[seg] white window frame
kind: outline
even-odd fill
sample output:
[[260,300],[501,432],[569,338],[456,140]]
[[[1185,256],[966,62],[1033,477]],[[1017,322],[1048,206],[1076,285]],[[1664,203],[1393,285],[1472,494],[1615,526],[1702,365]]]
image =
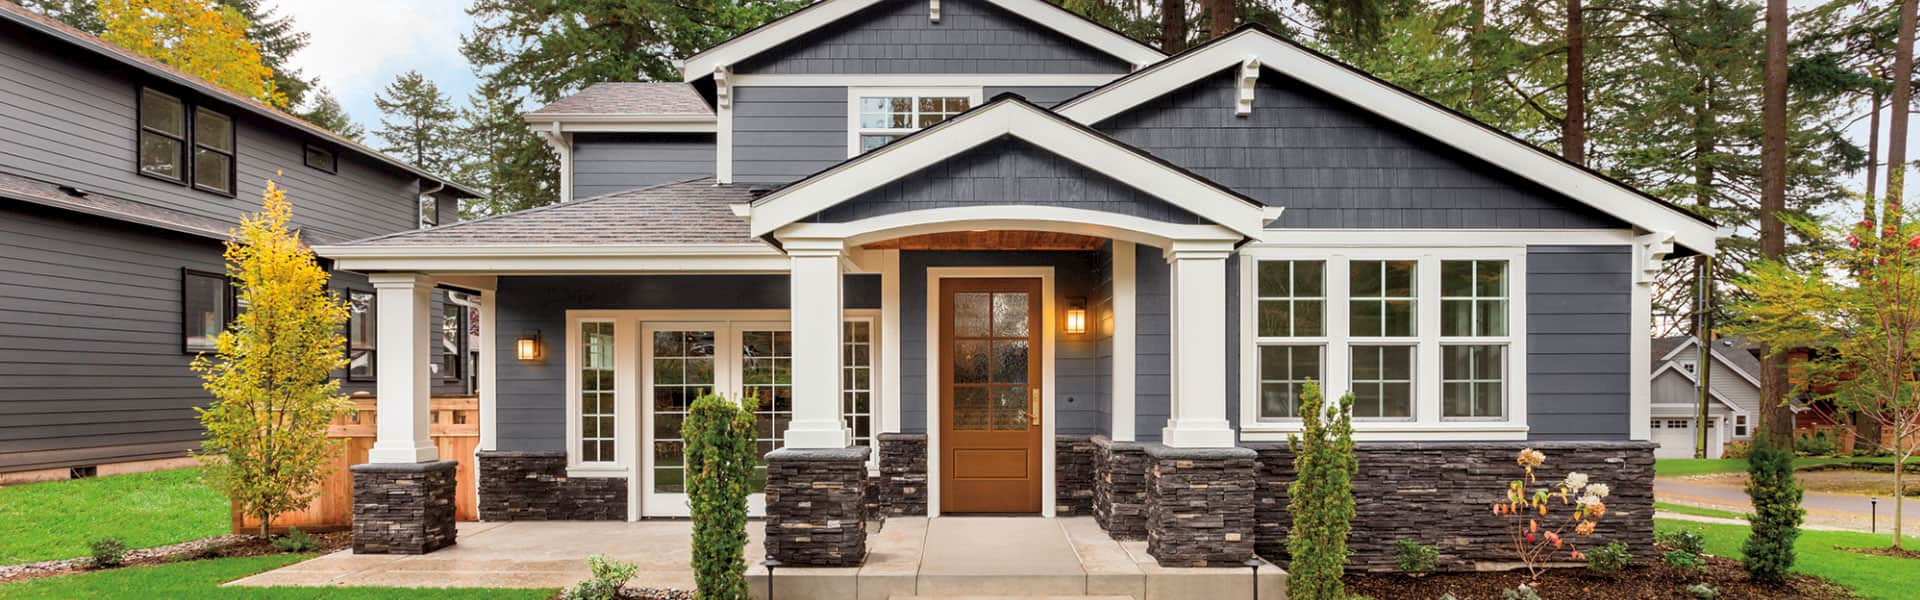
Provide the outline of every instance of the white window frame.
[[847,107],[848,119],[847,158],[861,155],[860,140],[863,133],[884,134],[909,134],[921,128],[905,129],[862,129],[860,122],[860,97],[912,97],[916,98],[928,96],[951,97],[969,97],[969,109],[980,107],[983,101],[984,88],[977,86],[942,86],[938,87],[849,87]]
[[[1299,258],[1295,259],[1266,259],[1272,262],[1322,262],[1321,296],[1299,296],[1291,288],[1287,297],[1265,297],[1260,295],[1258,265],[1261,261],[1249,260],[1252,279],[1247,288],[1252,304],[1253,367],[1250,373],[1253,392],[1242,403],[1252,405],[1252,418],[1246,422],[1290,422],[1298,425],[1300,417],[1274,417],[1262,415],[1261,408],[1264,400],[1261,388],[1266,381],[1259,360],[1264,347],[1312,348],[1319,352],[1320,372],[1313,378],[1324,386],[1328,363],[1331,333],[1328,317],[1332,310],[1328,300],[1330,272],[1328,264],[1321,259]],[[1259,336],[1258,321],[1260,300],[1288,300],[1290,320],[1298,300],[1317,298],[1321,304],[1321,336]],[[1290,289],[1293,284],[1293,273],[1290,267],[1288,275]],[[1289,334],[1294,333],[1291,321],[1288,325]]]
[[[1506,261],[1504,296],[1481,296],[1476,293],[1470,296],[1445,296],[1443,290],[1435,289],[1436,309],[1444,313],[1446,301],[1468,301],[1470,318],[1467,335],[1453,336],[1444,335],[1444,323],[1436,319],[1436,326],[1442,328],[1439,338],[1443,351],[1438,358],[1441,381],[1441,401],[1438,408],[1441,419],[1448,421],[1469,421],[1502,422],[1510,420],[1513,395],[1511,385],[1520,371],[1513,369],[1513,339],[1517,337],[1512,304],[1520,289],[1514,287],[1515,263],[1502,258],[1482,258],[1466,259],[1441,257],[1433,265],[1444,274],[1443,262],[1471,260],[1474,276],[1478,274],[1478,261]],[[1452,346],[1500,347],[1505,359],[1501,363],[1500,382],[1502,417],[1475,416],[1446,416],[1445,409],[1444,348]],[[1480,302],[1499,301],[1507,303],[1508,313],[1503,336],[1478,336],[1473,333],[1478,323]],[[1469,383],[1484,381],[1470,378]]]
[[[569,315],[563,342],[566,348],[566,404],[568,475],[572,477],[627,477],[634,462],[631,435],[621,435],[633,430],[638,398],[637,388],[638,378],[636,357],[627,355],[634,350],[634,322],[598,315],[579,316]],[[582,412],[580,371],[585,359],[580,328],[584,323],[613,323],[614,330],[615,402],[615,461],[583,461],[581,447],[584,438],[581,420]]]
[[[1259,382],[1258,345],[1292,338],[1257,338],[1257,268],[1260,260],[1325,260],[1326,336],[1323,356],[1324,390],[1331,395],[1344,394],[1350,387],[1352,346],[1417,342],[1412,419],[1354,419],[1355,439],[1372,441],[1467,440],[1525,440],[1527,435],[1526,265],[1527,253],[1524,241],[1461,242],[1456,245],[1435,245],[1417,238],[1402,246],[1372,238],[1367,244],[1332,244],[1304,239],[1296,243],[1256,243],[1240,248],[1239,334],[1242,438],[1251,441],[1276,441],[1300,430],[1300,420],[1260,419],[1258,414]],[[1504,260],[1508,263],[1507,337],[1465,338],[1441,337],[1440,266],[1441,260]],[[1409,338],[1352,337],[1350,329],[1350,262],[1357,260],[1416,260],[1416,336]],[[1443,343],[1467,343],[1506,346],[1506,415],[1500,419],[1442,418],[1441,349]]]

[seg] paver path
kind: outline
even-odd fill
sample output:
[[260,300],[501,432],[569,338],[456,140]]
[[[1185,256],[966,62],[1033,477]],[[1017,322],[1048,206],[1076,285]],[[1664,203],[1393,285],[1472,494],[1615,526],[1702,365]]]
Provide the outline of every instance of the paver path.
[[[1714,480],[1675,478],[1655,478],[1656,501],[1742,512],[1751,510],[1749,499],[1740,485]],[[1801,505],[1807,512],[1806,522],[1844,530],[1867,531],[1873,526],[1870,499],[1866,497],[1814,492],[1806,492]],[[1920,499],[1908,498],[1904,503],[1905,528],[1910,535],[1920,535]],[[1878,507],[1878,528],[1883,532],[1891,526],[1894,506],[1889,498],[1881,498]]]

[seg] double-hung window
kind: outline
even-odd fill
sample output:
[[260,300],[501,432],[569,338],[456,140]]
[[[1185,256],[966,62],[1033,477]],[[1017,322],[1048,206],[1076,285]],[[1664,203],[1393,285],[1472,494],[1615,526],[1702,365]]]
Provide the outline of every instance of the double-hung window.
[[235,136],[233,122],[229,117],[201,108],[196,108],[194,115],[194,132],[193,177],[194,187],[200,190],[229,195],[234,193]]
[[349,309],[347,327],[347,377],[349,381],[372,381],[376,374],[376,296],[374,292],[348,289],[347,296]]
[[856,89],[852,90],[851,114],[852,120],[849,155],[862,154],[885,145],[897,139],[938,123],[966,111],[980,103],[981,88],[924,89],[920,90],[894,89]]
[[187,168],[185,158],[188,119],[185,105],[179,98],[150,89],[142,89],[140,94],[139,115],[139,173],[180,183],[186,182]]
[[192,187],[199,190],[226,195],[234,195],[236,164],[236,136],[233,119],[225,114],[200,106],[190,106],[180,98],[148,88],[141,88],[139,92],[138,117],[138,170],[140,174]]
[[1444,419],[1502,419],[1505,415],[1505,396],[1508,305],[1507,262],[1500,260],[1442,260],[1440,264],[1442,409]]
[[1355,398],[1353,413],[1356,418],[1411,418],[1413,414],[1416,357],[1418,345],[1417,300],[1418,262],[1413,260],[1354,260],[1349,265],[1349,301],[1350,381]]
[[216,339],[236,314],[235,295],[230,280],[223,274],[188,270],[182,270],[182,294],[183,352],[188,353],[212,352],[216,349]]
[[1297,419],[1301,395],[1308,380],[1325,382],[1321,371],[1326,343],[1324,261],[1299,260],[1295,261],[1262,261],[1257,268],[1257,311],[1259,420]]

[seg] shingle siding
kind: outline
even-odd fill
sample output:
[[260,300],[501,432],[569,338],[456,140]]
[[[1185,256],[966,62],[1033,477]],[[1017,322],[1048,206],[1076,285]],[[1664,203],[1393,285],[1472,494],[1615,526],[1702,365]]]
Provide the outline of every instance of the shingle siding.
[[1131,67],[1126,62],[982,0],[948,0],[942,3],[940,22],[931,22],[928,3],[921,0],[884,0],[877,5],[746,60],[733,69],[740,74],[885,74],[1042,73],[1046,74],[1127,73]]
[[652,134],[577,134],[574,143],[573,199],[579,199],[655,185],[714,175],[716,150],[714,134],[706,133]]
[[994,97],[1007,93],[1019,95],[1034,104],[1043,107],[1052,107],[1066,100],[1079,95],[1093,88],[1082,86],[1012,86],[1004,87],[988,86],[983,89],[983,99],[990,101]]
[[1630,432],[1629,415],[1632,249],[1627,246],[1529,246],[1527,257],[1527,334],[1528,420],[1531,438],[1549,440],[1625,440]]
[[735,86],[732,114],[733,140],[733,167],[736,182],[784,184],[828,168],[848,157],[849,96],[847,87],[769,87]]

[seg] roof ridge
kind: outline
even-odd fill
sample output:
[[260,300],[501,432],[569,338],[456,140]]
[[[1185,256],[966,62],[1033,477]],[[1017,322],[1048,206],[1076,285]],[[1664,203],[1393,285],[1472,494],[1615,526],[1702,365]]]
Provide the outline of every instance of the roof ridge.
[[434,228],[407,230],[343,242],[337,245],[355,245],[380,241],[411,235],[426,231],[448,231],[481,224],[509,217],[530,214],[536,214],[568,207],[601,201],[618,196],[696,182],[714,178],[711,176],[697,177],[624,190],[568,201],[558,201],[548,204],[506,213],[496,214]]

